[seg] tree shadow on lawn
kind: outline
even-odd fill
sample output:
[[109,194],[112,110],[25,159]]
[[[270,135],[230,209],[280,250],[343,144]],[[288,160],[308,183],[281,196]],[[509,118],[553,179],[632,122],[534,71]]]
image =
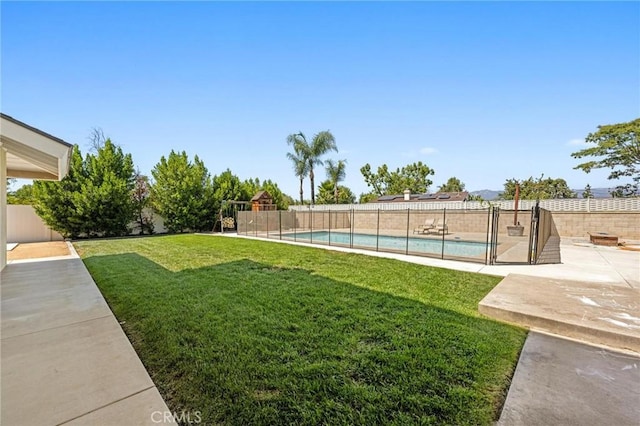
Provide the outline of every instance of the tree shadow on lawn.
[[136,253],[86,257],[85,263],[142,360],[172,411],[200,412],[204,424],[491,424],[498,416],[526,334],[524,330],[479,317],[473,317],[431,305],[311,274],[307,270],[279,268],[246,259],[174,273]]

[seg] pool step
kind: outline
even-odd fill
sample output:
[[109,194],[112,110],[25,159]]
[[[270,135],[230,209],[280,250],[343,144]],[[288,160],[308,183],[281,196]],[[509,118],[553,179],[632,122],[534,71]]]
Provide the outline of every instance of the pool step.
[[479,304],[480,313],[495,319],[576,339],[589,343],[604,345],[620,349],[630,350],[640,353],[640,291],[632,288],[604,283],[592,283],[536,277],[514,274],[510,274],[497,285]]

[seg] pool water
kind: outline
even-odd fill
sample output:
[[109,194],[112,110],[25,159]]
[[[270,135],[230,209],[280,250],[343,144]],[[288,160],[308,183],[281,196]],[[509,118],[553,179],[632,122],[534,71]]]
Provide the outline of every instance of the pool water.
[[[409,237],[407,246],[407,237],[385,236],[379,236],[368,234],[353,234],[338,232],[317,231],[315,232],[307,232],[282,234],[282,239],[294,239],[298,241],[324,243],[344,245],[350,245],[376,249],[376,239],[378,239],[378,249],[386,249],[402,251],[406,251],[408,246],[408,252],[419,252],[435,254],[441,254],[443,241],[439,239],[415,238]],[[470,257],[474,257],[484,255],[487,249],[487,243],[459,240],[444,240],[444,254],[449,256]]]

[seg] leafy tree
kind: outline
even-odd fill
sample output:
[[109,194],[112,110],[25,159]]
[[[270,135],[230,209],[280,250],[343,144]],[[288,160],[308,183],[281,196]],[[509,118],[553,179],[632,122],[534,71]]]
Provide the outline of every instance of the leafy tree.
[[447,182],[439,187],[438,191],[443,192],[463,192],[465,189],[465,184],[461,182],[458,178],[454,177],[450,177]]
[[469,194],[467,200],[470,201],[477,201],[481,202],[485,201],[483,197],[481,195],[477,194]]
[[84,177],[80,184],[80,192],[74,198],[76,211],[83,217],[83,232],[89,235],[117,236],[126,235],[130,232],[128,226],[133,217],[133,207],[130,196],[134,186],[134,168],[131,154],[124,154],[121,148],[113,143],[109,138],[97,151],[96,155],[86,155]]
[[243,182],[244,190],[248,197],[247,201],[251,198],[258,192],[263,189],[259,178],[249,178]]
[[591,187],[588,183],[585,187],[583,192],[582,195],[583,198],[593,198],[593,194],[591,188]]
[[293,197],[283,192],[282,197],[283,198],[282,205],[284,207],[280,208],[278,209],[287,210],[289,209],[289,206],[293,205],[296,203]]
[[630,183],[625,185],[620,185],[609,191],[610,195],[614,198],[623,198],[636,197],[640,196],[640,177],[634,178],[634,183]]
[[278,210],[286,210],[289,208],[289,204],[293,201],[290,196],[287,195],[282,192],[276,183],[269,180],[267,180],[262,183],[261,188],[266,191],[272,196],[274,204],[276,204]]
[[339,202],[339,183],[345,179],[346,173],[346,160],[339,160],[337,163],[332,160],[327,160],[326,164],[326,168],[327,176],[329,180],[334,186],[333,192],[334,196],[334,201],[337,205]]
[[277,207],[278,210],[287,210],[290,204],[294,204],[294,200],[289,196],[283,193],[275,182],[273,182],[269,179],[261,183],[259,178],[255,178],[253,179],[249,179],[244,182],[245,189],[248,195],[247,201],[248,200],[261,190],[267,191],[271,195],[273,202]]
[[611,169],[608,179],[615,180],[625,177],[632,177],[632,183],[619,186],[612,192],[612,196],[638,196],[640,184],[640,118],[628,122],[610,125],[599,126],[597,131],[588,135],[585,140],[586,143],[595,145],[570,154],[574,158],[581,158],[590,157],[595,159],[577,165],[574,169],[580,169],[587,173],[594,169],[603,168]]
[[519,181],[515,179],[507,179],[504,185],[504,190],[499,197],[504,200],[511,200],[515,198],[515,192],[516,184],[520,183],[520,198],[529,200],[544,199],[576,198],[576,194],[568,187],[567,182],[563,179],[559,179],[546,178],[545,180],[543,175],[537,179],[530,177],[527,180]]
[[209,172],[203,163],[196,154],[192,163],[185,152],[177,153],[172,150],[166,159],[163,155],[152,171],[152,175],[155,182],[151,189],[151,198],[153,207],[165,219],[165,225],[170,232],[183,232],[187,230],[199,231],[212,229],[215,218],[215,207],[213,201],[213,192]]
[[150,187],[151,187],[148,176],[141,174],[139,170],[137,170],[134,179],[134,188],[132,194],[132,201],[134,209],[137,226],[138,226],[140,235],[144,235],[145,231],[149,234],[153,234],[154,231],[153,216],[148,209],[150,205]]
[[46,224],[66,237],[85,235],[121,236],[129,233],[128,225],[133,217],[133,208],[130,195],[133,188],[133,162],[130,154],[123,154],[122,149],[108,139],[97,150],[96,154],[88,154],[83,161],[80,149],[75,145],[72,155],[69,174],[60,182],[42,181],[35,181],[33,185],[34,205],[36,212]]
[[7,197],[7,203],[11,204],[30,205],[34,203],[33,184],[26,184],[14,191],[8,192]]
[[212,179],[213,197],[217,211],[223,200],[224,201],[230,200],[237,201],[248,201],[254,194],[247,191],[247,186],[235,175],[228,169],[221,174],[213,177]]
[[309,173],[309,165],[305,153],[305,145],[306,141],[301,140],[297,134],[292,134],[287,137],[287,143],[293,146],[294,152],[287,153],[287,158],[292,161],[295,175],[299,178],[300,184],[299,190],[300,204],[304,204],[303,189],[303,183],[304,179]]
[[321,157],[330,151],[338,151],[334,136],[328,131],[322,131],[316,134],[311,141],[308,141],[303,133],[289,135],[287,141],[294,146],[294,151],[301,153],[301,158],[305,159],[308,167],[308,173],[311,185],[311,204],[315,204],[315,182],[314,167],[324,164]]
[[386,195],[401,194],[407,189],[414,193],[426,193],[433,182],[427,177],[434,174],[433,170],[421,162],[417,162],[395,170],[390,172],[386,164],[384,164],[378,168],[376,173],[372,172],[371,167],[368,163],[360,169],[368,186],[372,188],[372,192],[378,196]]
[[379,195],[373,192],[369,192],[369,193],[361,193],[358,202],[361,204],[367,203],[376,200],[379,196]]
[[35,211],[49,227],[66,237],[77,237],[82,233],[83,219],[75,207],[75,198],[81,187],[81,182],[85,177],[85,173],[82,156],[79,147],[75,145],[72,152],[68,174],[60,182],[42,181],[34,181],[33,192],[35,200],[34,207]]
[[355,195],[347,186],[337,185],[337,198],[336,195],[336,185],[329,179],[322,182],[318,188],[317,204],[351,204],[355,202]]

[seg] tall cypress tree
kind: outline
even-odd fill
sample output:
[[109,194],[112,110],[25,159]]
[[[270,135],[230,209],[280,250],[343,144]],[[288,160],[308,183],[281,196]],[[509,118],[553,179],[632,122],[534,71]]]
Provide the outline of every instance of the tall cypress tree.
[[121,148],[112,143],[108,138],[103,145],[99,148],[96,155],[87,155],[85,162],[85,178],[81,184],[81,190],[75,194],[75,204],[79,214],[83,216],[83,231],[89,235],[119,236],[129,234],[128,226],[132,219],[134,211],[131,196],[134,186],[134,167],[131,155],[123,153]]
[[152,171],[154,183],[151,189],[151,198],[153,207],[164,219],[164,224],[170,232],[177,232],[207,230],[212,230],[215,214],[213,204],[212,190],[210,176],[203,162],[196,155],[192,164],[185,152],[177,153],[172,150],[166,159],[163,155]]
[[75,145],[68,174],[61,182],[39,181],[34,182],[35,211],[46,224],[66,237],[89,236],[117,236],[129,234],[128,224],[132,221],[133,209],[131,194],[134,184],[134,170],[131,155],[122,153],[122,149],[108,139],[97,150],[96,155],[88,154],[83,162],[80,149]]
[[49,227],[66,237],[76,237],[82,233],[83,219],[78,213],[74,203],[75,194],[80,190],[81,184],[85,177],[82,156],[79,148],[76,144],[73,149],[68,174],[60,181],[34,181],[33,188],[34,202],[33,206],[36,212]]

